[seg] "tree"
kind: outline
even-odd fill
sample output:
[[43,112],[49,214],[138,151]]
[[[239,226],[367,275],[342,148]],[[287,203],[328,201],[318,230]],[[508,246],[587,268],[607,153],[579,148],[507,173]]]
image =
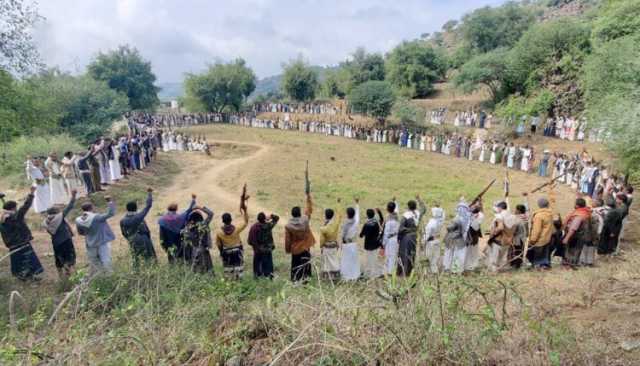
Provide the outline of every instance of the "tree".
[[577,79],[585,56],[591,50],[590,35],[590,29],[588,25],[578,20],[564,19],[541,23],[534,26],[524,34],[512,50],[509,57],[509,64],[504,80],[506,91],[510,93],[515,92],[526,93],[538,88],[543,80],[560,76],[564,78]]
[[55,70],[50,70],[26,79],[23,84],[24,94],[30,96],[32,100],[39,101],[33,105],[38,114],[55,116],[55,126],[62,129],[84,142],[92,141],[106,133],[111,127],[114,121],[121,118],[124,113],[129,109],[127,96],[110,88],[105,82],[96,80],[87,75],[75,76]]
[[34,4],[30,1],[18,0],[10,0],[0,2],[0,68],[13,73],[23,74],[41,68],[42,65],[30,31],[37,21],[41,19]]
[[386,66],[387,74],[387,79],[402,95],[410,98],[419,97],[425,97],[433,91],[433,83],[442,78],[446,72],[447,67],[447,63],[443,54],[432,47],[419,40],[409,42],[405,41],[392,50],[387,56],[387,62]]
[[459,88],[465,93],[471,93],[483,86],[489,90],[493,101],[498,101],[503,79],[508,66],[507,62],[508,50],[501,48],[476,56],[462,66],[458,73],[453,79],[455,86]]
[[138,110],[148,110],[160,103],[157,94],[159,90],[154,84],[156,80],[156,76],[152,71],[150,62],[144,60],[137,49],[126,46],[121,46],[116,50],[105,53],[100,53],[92,63],[88,65],[88,72],[94,79],[106,82],[110,88],[127,95],[131,109]]
[[535,21],[535,15],[530,7],[513,2],[509,2],[499,7],[484,7],[476,10],[464,16],[459,27],[464,41],[475,53],[484,53],[500,47],[511,47],[518,41],[521,36]]
[[383,81],[372,80],[355,87],[349,95],[348,100],[353,112],[383,119],[390,115],[395,99],[391,85],[387,82]]
[[348,84],[348,79],[347,71],[343,69],[336,70],[327,71],[325,79],[322,84],[322,95],[328,98],[338,97],[339,98],[344,98],[346,94],[346,84]]
[[230,109],[234,111],[239,111],[246,99],[256,89],[256,77],[254,73],[241,58],[229,63],[217,63],[208,67],[208,70],[201,74],[187,74],[185,81],[186,107],[191,110],[213,112],[220,113]]
[[629,35],[633,35],[640,36],[640,0],[615,0],[604,2],[602,5],[597,18],[594,23],[593,32],[594,39],[601,42],[605,42]]
[[283,92],[290,98],[296,101],[308,101],[314,99],[319,85],[318,76],[317,72],[306,63],[301,57],[292,61],[287,64],[283,65],[284,73],[283,71],[282,88]]
[[382,55],[375,53],[368,54],[364,48],[358,48],[352,55],[352,59],[344,62],[341,66],[342,68],[346,69],[349,74],[349,83],[347,91],[348,92],[355,87],[367,81],[374,80],[385,80],[385,63]]
[[408,99],[400,99],[394,103],[392,110],[392,114],[395,119],[399,122],[404,125],[413,125],[415,126],[423,124],[425,119],[425,111],[421,108],[413,103]]

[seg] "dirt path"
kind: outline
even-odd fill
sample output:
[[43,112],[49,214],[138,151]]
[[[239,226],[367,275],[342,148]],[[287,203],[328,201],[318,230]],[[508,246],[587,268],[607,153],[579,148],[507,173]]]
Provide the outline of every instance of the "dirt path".
[[[222,187],[221,182],[224,173],[230,169],[238,167],[263,156],[271,149],[268,145],[256,143],[241,143],[236,141],[220,140],[212,140],[211,143],[240,145],[253,147],[257,149],[254,153],[243,157],[223,160],[217,159],[212,159],[200,154],[193,154],[189,156],[189,165],[182,166],[182,170],[171,187],[162,190],[158,207],[165,207],[172,202],[177,202],[182,205],[187,202],[192,193],[198,194],[198,204],[208,205],[213,209],[217,218],[223,211],[238,214],[239,196],[241,192],[229,192]],[[255,205],[256,200],[252,197],[249,202],[249,211],[251,215],[261,211],[269,211]]]

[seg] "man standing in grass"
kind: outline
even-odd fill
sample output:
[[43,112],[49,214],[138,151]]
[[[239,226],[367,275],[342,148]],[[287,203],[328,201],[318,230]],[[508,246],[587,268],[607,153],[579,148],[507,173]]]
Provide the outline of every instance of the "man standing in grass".
[[146,216],[152,208],[153,198],[152,194],[153,190],[148,188],[145,208],[139,212],[137,202],[133,201],[127,203],[126,207],[127,211],[126,215],[121,219],[120,224],[121,231],[123,235],[127,240],[129,244],[134,266],[137,268],[141,259],[145,261],[152,262],[156,262],[156,255],[151,238],[149,229],[145,221]]
[[21,280],[36,279],[36,276],[44,271],[39,260],[31,245],[33,238],[32,234],[25,220],[26,215],[34,200],[35,196],[36,187],[32,186],[28,195],[24,203],[18,210],[16,201],[8,201],[3,204],[3,211],[0,215],[0,233],[5,244],[10,252],[11,274]]
[[192,199],[188,208],[183,212],[178,215],[178,205],[175,203],[169,204],[167,213],[159,219],[160,239],[160,243],[162,247],[166,252],[168,257],[168,261],[171,265],[180,259],[190,263],[190,252],[186,253],[182,245],[181,232],[185,227],[188,216],[190,215],[196,204],[196,195],[192,193]]
[[333,209],[327,208],[325,211],[325,225],[320,228],[320,237],[319,242],[321,250],[321,277],[332,281],[340,279],[340,266],[338,235],[340,228],[341,216],[338,210],[337,216]]
[[306,198],[306,205],[304,215],[302,213],[301,208],[297,206],[292,208],[291,213],[291,218],[285,228],[285,252],[291,254],[292,259],[291,264],[291,281],[307,283],[312,274],[310,249],[315,245],[315,238],[310,228],[310,218],[313,211],[313,204],[311,196],[308,192]]
[[77,192],[74,188],[71,192],[71,198],[64,210],[60,211],[60,209],[53,207],[47,210],[47,215],[44,221],[44,227],[51,236],[52,243],[55,260],[55,265],[61,280],[64,280],[73,274],[76,259],[76,255],[73,240],[73,234],[69,225],[65,219],[74,207],[77,195]]
[[105,199],[108,207],[107,213],[99,214],[94,213],[94,207],[92,203],[88,202],[82,205],[83,214],[76,219],[76,224],[79,235],[85,236],[87,255],[89,260],[92,274],[98,272],[104,272],[108,274],[113,273],[112,264],[111,250],[110,246],[112,241],[115,240],[115,236],[110,227],[107,220],[115,215],[116,211],[115,204],[108,195]]
[[265,277],[270,279],[273,278],[273,261],[272,254],[274,247],[275,249],[272,231],[279,221],[279,217],[272,213],[269,220],[267,220],[267,216],[262,212],[260,212],[257,217],[258,222],[252,226],[249,233],[248,242],[254,249],[254,257],[253,268],[254,276],[257,278]]

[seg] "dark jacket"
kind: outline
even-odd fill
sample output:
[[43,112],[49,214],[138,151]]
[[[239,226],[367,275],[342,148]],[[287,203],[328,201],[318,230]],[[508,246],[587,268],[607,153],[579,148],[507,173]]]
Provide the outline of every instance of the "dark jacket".
[[148,246],[153,246],[150,235],[150,231],[145,221],[145,217],[149,212],[152,206],[152,195],[148,194],[145,208],[141,211],[137,213],[127,213],[120,222],[120,226],[122,234],[134,248],[144,248]]
[[[70,226],[66,220],[66,218],[71,211],[74,207],[76,199],[72,198],[68,205],[64,209],[59,215],[62,215],[62,220],[60,224],[54,233],[48,232],[51,235],[53,247],[59,245],[73,238],[73,233]],[[47,221],[45,221],[46,226]]]
[[29,194],[25,200],[24,204],[14,213],[3,213],[0,219],[0,233],[5,244],[10,250],[13,250],[32,241],[33,237],[31,232],[25,221],[25,217],[34,200],[34,194]]
[[249,233],[248,242],[253,248],[255,252],[260,254],[269,253],[275,248],[274,241],[272,233],[273,228],[276,226],[279,220],[279,217],[275,215],[271,215],[271,219],[269,222],[261,223],[259,222],[254,224],[251,228]]
[[360,238],[364,238],[364,248],[369,251],[378,249],[382,247],[381,236],[380,238],[381,231],[381,227],[378,221],[374,219],[369,219],[363,226],[360,233]]

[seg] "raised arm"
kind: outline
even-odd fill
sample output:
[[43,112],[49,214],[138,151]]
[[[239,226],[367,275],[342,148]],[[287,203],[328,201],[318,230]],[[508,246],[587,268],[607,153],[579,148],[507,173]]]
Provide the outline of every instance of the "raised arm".
[[202,210],[207,216],[204,223],[208,226],[210,224],[213,219],[214,215],[213,211],[206,207],[201,207]]
[[116,211],[116,207],[114,202],[109,198],[107,198],[107,202],[108,208],[107,212],[103,214],[98,214],[96,215],[94,220],[97,222],[104,222],[115,215]]
[[23,220],[31,206],[33,202],[34,198],[35,187],[30,187],[30,192],[25,199],[25,201],[22,206],[18,209],[17,214],[18,221],[19,220]]
[[188,217],[196,206],[196,196],[194,195],[192,195],[192,199],[189,206],[188,207],[181,215],[185,217]]
[[63,217],[65,217],[71,212],[75,205],[76,200],[77,192],[76,190],[72,190],[71,194],[71,198],[68,204],[63,211]]

